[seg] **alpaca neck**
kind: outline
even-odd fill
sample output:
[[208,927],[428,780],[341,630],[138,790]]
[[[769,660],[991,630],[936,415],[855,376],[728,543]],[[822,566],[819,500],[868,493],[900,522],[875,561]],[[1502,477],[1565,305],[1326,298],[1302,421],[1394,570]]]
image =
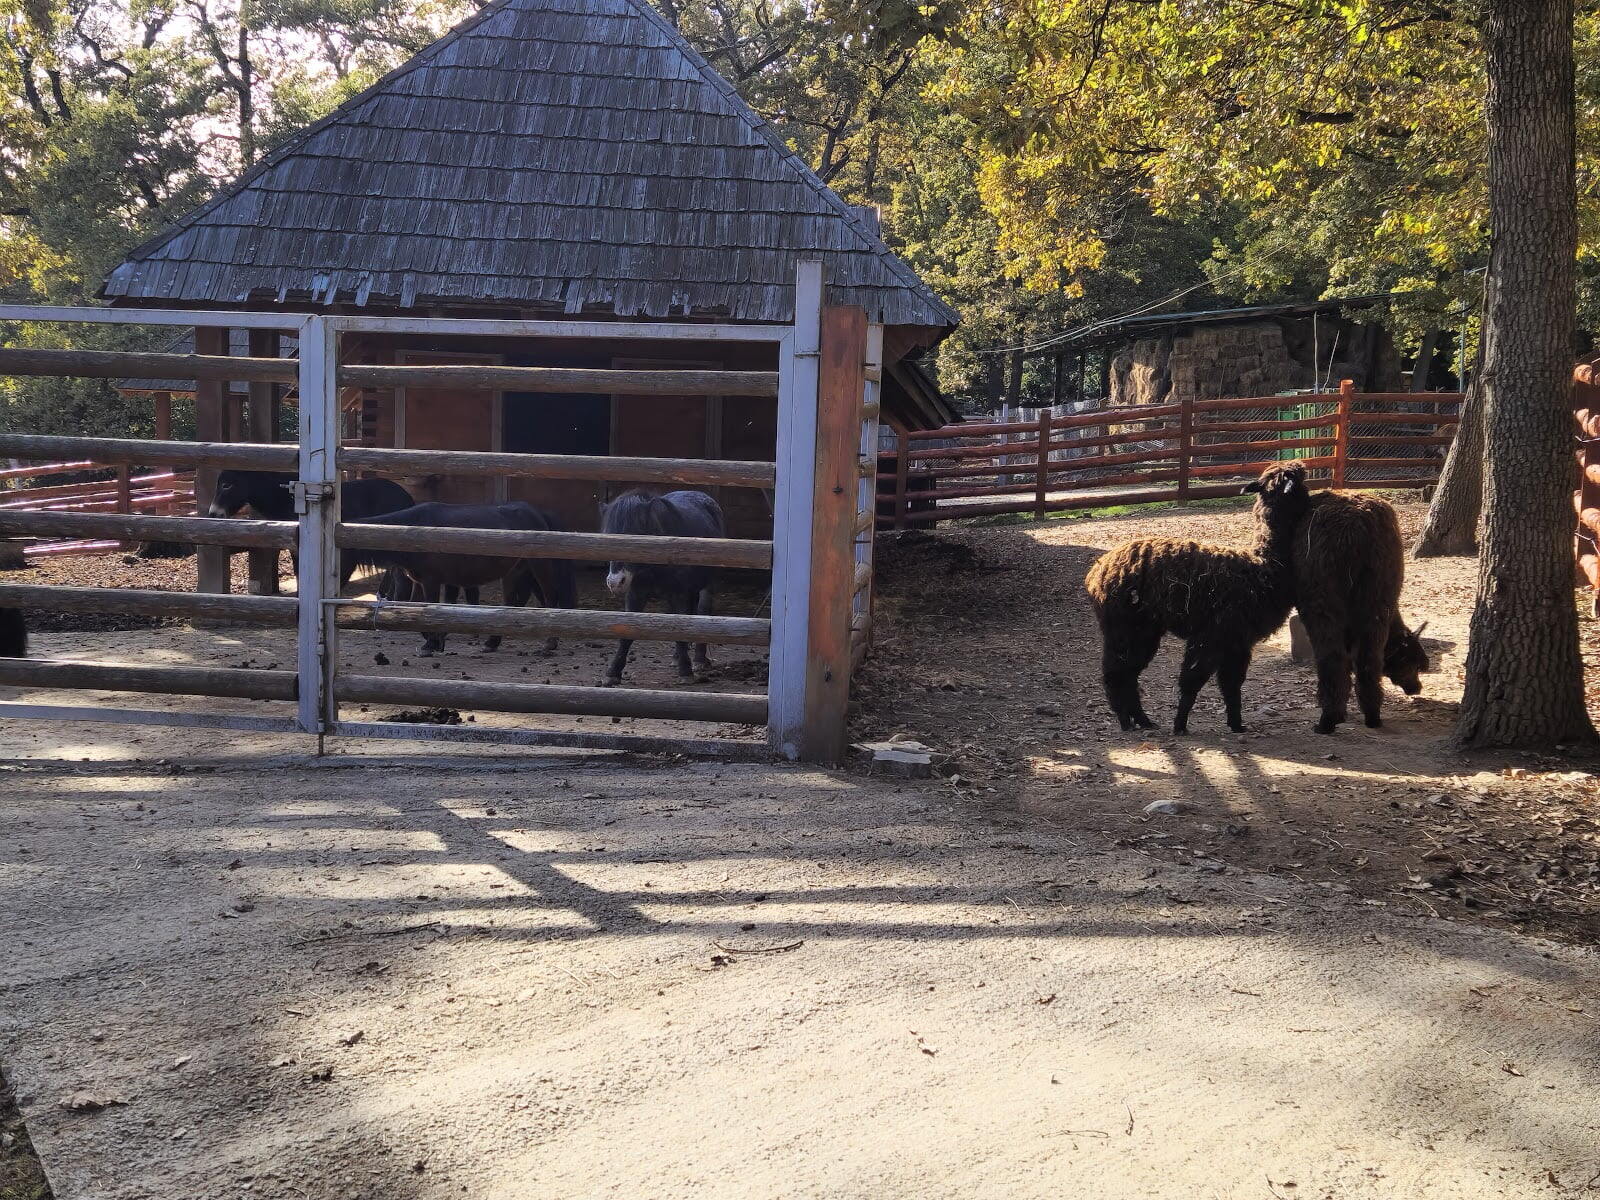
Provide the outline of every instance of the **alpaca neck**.
[[1293,539],[1304,510],[1278,508],[1266,512],[1259,528],[1254,554],[1264,570],[1276,585],[1288,587],[1292,578]]

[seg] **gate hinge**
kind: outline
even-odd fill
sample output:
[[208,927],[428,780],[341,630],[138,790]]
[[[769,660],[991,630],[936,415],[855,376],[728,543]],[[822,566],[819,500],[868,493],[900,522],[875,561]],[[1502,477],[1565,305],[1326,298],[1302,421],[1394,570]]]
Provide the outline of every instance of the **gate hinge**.
[[319,503],[332,497],[334,484],[330,482],[312,483],[301,481],[295,481],[292,486],[295,513],[300,514],[308,513],[311,503]]

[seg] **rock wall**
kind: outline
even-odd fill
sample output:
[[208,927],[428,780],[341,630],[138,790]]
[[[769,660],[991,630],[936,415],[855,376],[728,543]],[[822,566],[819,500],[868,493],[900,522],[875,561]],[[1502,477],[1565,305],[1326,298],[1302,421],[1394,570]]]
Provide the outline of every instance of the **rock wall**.
[[[1109,374],[1111,404],[1154,404],[1181,400],[1264,395],[1314,387],[1321,377],[1331,378],[1334,389],[1342,378],[1352,379],[1359,391],[1404,390],[1398,354],[1386,329],[1322,316],[1314,328],[1309,318],[1278,318],[1225,325],[1199,326],[1173,334],[1136,341],[1112,358]],[[1319,367],[1312,367],[1314,353]]]

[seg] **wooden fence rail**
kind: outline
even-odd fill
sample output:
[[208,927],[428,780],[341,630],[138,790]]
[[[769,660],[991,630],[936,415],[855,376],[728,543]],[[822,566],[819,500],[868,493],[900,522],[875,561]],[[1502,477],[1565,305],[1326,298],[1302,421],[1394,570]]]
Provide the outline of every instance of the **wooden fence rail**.
[[[1036,421],[970,423],[908,434],[900,443],[891,469],[878,470],[878,496],[887,509],[878,524],[897,528],[965,517],[1027,513],[1036,515],[1117,504],[1191,500],[1237,493],[1239,487],[1216,481],[1252,478],[1273,462],[1297,457],[1314,471],[1314,485],[1407,489],[1433,485],[1459,416],[1442,408],[1460,403],[1460,393],[1357,393],[1347,380],[1337,393],[1231,398],[1116,408],[1062,415],[1043,410]],[[1251,416],[1264,410],[1279,414],[1275,419]],[[987,503],[952,504],[948,501],[982,499]]]

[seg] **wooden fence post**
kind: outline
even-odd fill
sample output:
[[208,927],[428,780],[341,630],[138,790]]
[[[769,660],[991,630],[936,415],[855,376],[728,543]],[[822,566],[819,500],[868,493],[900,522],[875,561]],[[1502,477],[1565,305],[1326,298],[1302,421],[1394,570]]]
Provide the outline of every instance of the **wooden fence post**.
[[855,573],[854,530],[867,332],[866,314],[860,307],[825,307],[822,314],[812,508],[805,709],[798,757],[807,762],[836,763],[844,758],[851,661],[851,623]]
[[909,440],[907,427],[902,424],[890,423],[896,435],[896,451],[893,528],[897,531],[905,529],[907,524],[909,465]]
[[1193,395],[1186,393],[1180,400],[1181,409],[1180,413],[1177,500],[1178,504],[1186,504],[1189,498],[1190,480],[1193,452]]
[[768,737],[773,750],[789,759],[799,758],[804,740],[809,629],[812,505],[817,450],[818,374],[823,274],[820,262],[808,261],[797,264],[794,327],[780,343],[777,454],[773,526],[771,628],[768,681]]
[[[227,382],[219,380],[200,380],[196,382],[195,403],[196,439],[202,442],[225,442]],[[226,593],[230,591],[231,555],[227,547],[197,546],[197,590],[206,593]],[[229,354],[229,330],[217,327],[196,327],[195,332],[195,349],[197,354],[225,356]],[[197,513],[205,514],[214,497],[218,471],[216,467],[200,466],[195,471],[195,500]]]
[[1046,514],[1049,468],[1049,447],[1052,409],[1048,406],[1043,406],[1038,411],[1038,420],[1035,487],[1036,493],[1035,520],[1043,520]]
[[[276,441],[276,419],[280,386],[272,382],[252,381],[248,383],[248,408],[245,414],[242,441],[268,443]],[[275,550],[252,550],[247,553],[248,569],[248,591],[253,594],[274,595],[279,593],[279,552]],[[278,358],[280,351],[280,334],[276,331],[251,329],[248,335],[248,348],[250,357]]]
[[297,656],[298,684],[297,723],[304,732],[317,734],[320,742],[338,716],[333,679],[337,660],[336,624],[326,599],[339,596],[339,575],[335,531],[340,515],[337,457],[341,426],[336,379],[338,335],[323,316],[309,316],[302,328],[299,341],[298,477],[295,505],[299,513],[297,590],[299,601]]
[[116,488],[116,511],[123,514],[132,513],[132,491],[131,468],[130,464],[119,464],[117,469]]
[[1354,382],[1349,379],[1343,379],[1340,385],[1337,413],[1333,483],[1336,488],[1343,488],[1346,482],[1351,408],[1354,391]]
[[[869,574],[867,586],[855,595],[852,605],[852,672],[871,644],[874,588],[872,578],[877,520],[877,473],[879,425],[881,415],[884,332],[882,324],[873,323],[867,329],[859,459],[862,477],[857,490],[855,541],[855,559],[858,570],[864,566]],[[856,624],[857,617],[863,625],[858,638]]]

